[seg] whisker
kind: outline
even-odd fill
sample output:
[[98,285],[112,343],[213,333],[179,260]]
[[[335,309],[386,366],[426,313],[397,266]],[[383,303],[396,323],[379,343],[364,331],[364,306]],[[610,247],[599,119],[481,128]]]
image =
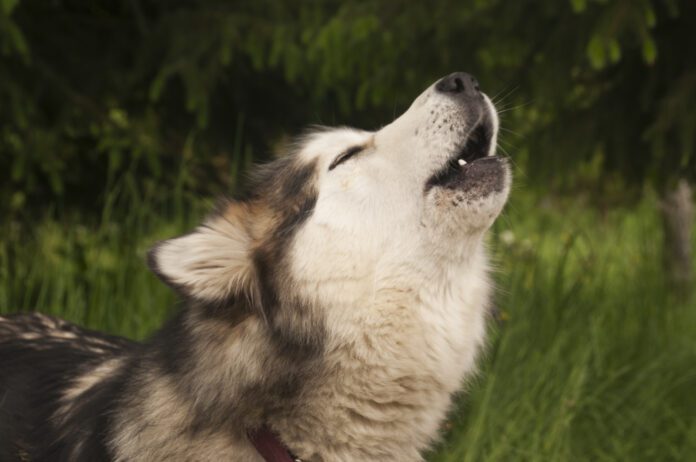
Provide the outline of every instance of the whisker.
[[497,140],[501,143],[503,143],[509,148],[513,148],[511,149],[519,150],[520,148],[507,140],[505,140],[500,138]]
[[509,158],[511,158],[511,155],[505,150],[501,144],[498,144],[496,145],[498,149],[502,150],[505,155]]
[[489,98],[492,100],[490,101],[495,103],[498,97],[503,93],[507,91],[510,87],[511,86],[506,86],[501,90],[499,91],[494,95]]
[[501,109],[497,109],[497,112],[499,115],[508,112],[524,107],[528,106],[533,103],[533,99],[513,106],[505,107]]
[[518,132],[515,131],[504,127],[499,127],[499,130],[501,130],[511,134],[520,138],[523,138],[523,135]]
[[[502,140],[498,138],[498,143],[496,144],[497,148],[501,150],[505,155],[508,161],[514,168],[518,175],[519,175],[523,178],[528,179],[528,175],[526,173],[515,160],[513,156],[501,145]],[[514,145],[513,148],[517,149]]]
[[494,96],[491,100],[494,104],[495,105],[502,103],[503,101],[513,95],[516,90],[519,89],[519,85],[515,85],[510,89],[506,91],[500,92]]

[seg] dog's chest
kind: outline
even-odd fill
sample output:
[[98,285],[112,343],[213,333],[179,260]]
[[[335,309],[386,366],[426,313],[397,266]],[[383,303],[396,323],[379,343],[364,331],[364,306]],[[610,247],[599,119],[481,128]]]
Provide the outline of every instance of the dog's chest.
[[[317,450],[330,456],[325,460],[419,460],[419,452],[429,445],[437,435],[439,426],[449,407],[451,395],[461,387],[463,379],[474,367],[476,355],[484,340],[485,308],[487,304],[488,285],[483,274],[477,274],[469,283],[458,281],[453,287],[425,287],[420,291],[404,290],[384,291],[366,313],[349,326],[352,336],[349,342],[336,343],[326,358],[329,372],[324,383],[305,396],[309,402],[307,420],[294,418],[291,440],[299,441],[301,453],[309,454]],[[322,428],[311,428],[316,421],[322,422]],[[356,459],[355,450],[363,459]]]
[[450,393],[458,390],[465,375],[474,369],[477,355],[484,342],[485,334],[485,313],[488,305],[489,285],[484,274],[476,274],[448,290],[440,291],[423,291],[421,298],[423,302],[420,306],[420,314],[422,342],[425,356],[424,360],[425,368],[440,380]]

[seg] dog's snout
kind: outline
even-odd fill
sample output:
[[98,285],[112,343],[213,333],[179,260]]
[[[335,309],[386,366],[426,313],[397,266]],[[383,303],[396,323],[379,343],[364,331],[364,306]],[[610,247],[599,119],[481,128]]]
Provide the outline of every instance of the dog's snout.
[[435,88],[438,92],[468,96],[480,95],[480,89],[478,81],[470,74],[463,72],[455,72],[443,78],[436,83]]

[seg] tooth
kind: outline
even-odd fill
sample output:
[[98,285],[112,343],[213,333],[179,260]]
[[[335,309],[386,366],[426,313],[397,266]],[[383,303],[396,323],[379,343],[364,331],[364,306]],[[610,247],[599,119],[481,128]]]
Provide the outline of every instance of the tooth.
[[467,164],[467,162],[466,161],[462,159],[458,159],[458,164],[461,166],[463,166]]

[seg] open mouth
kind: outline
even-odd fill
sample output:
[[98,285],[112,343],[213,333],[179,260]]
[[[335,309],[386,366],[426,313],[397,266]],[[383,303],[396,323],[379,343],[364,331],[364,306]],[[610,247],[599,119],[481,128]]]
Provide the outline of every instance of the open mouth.
[[472,131],[463,147],[454,153],[444,166],[430,177],[426,183],[425,188],[425,192],[436,186],[453,188],[462,184],[465,175],[471,164],[487,157],[490,150],[490,146],[492,138],[492,129],[489,123],[481,123]]

